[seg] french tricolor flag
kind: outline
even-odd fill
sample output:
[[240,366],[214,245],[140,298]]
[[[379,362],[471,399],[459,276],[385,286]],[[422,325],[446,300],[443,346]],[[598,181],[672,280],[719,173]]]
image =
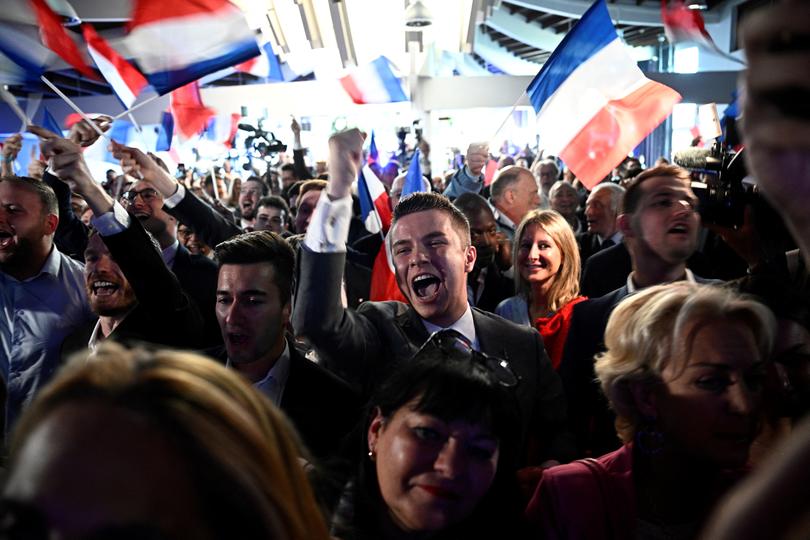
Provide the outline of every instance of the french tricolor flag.
[[386,57],[381,56],[370,63],[353,69],[350,73],[339,80],[355,104],[375,104],[407,101],[408,99],[403,89],[401,81],[393,73],[390,62]]
[[235,70],[271,80],[278,81],[284,81],[280,63],[269,42],[264,42],[261,47],[262,54],[238,65],[234,66]]
[[372,233],[387,232],[391,222],[392,216],[388,194],[383,184],[368,165],[364,165],[359,175],[357,188],[361,209],[361,218],[367,230]]
[[135,67],[122,57],[100,36],[90,24],[83,23],[82,30],[88,51],[98,68],[126,109],[130,109],[140,93],[148,84],[147,80]]
[[205,75],[246,61],[260,54],[254,32],[248,25],[243,13],[227,0],[136,0],[129,26],[129,32],[123,44],[157,92],[162,95],[196,80]]
[[597,0],[562,41],[526,90],[537,114],[540,146],[547,154],[559,156],[589,189],[599,183],[618,163],[670,114],[674,105],[682,99],[679,93],[664,85],[647,79],[627,52],[612,23],[604,0]]

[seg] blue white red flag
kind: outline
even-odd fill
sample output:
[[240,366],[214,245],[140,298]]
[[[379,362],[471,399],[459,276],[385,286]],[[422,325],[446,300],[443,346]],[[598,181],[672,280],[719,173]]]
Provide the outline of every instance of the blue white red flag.
[[146,78],[128,61],[116,52],[95,30],[91,25],[84,23],[81,27],[88,51],[102,75],[110,85],[118,98],[127,109],[131,108],[140,93],[148,84]]
[[216,114],[214,110],[205,106],[201,98],[199,87],[195,81],[170,92],[170,106],[176,128],[181,140],[186,140],[202,132],[207,126],[210,118]]
[[170,151],[171,148],[174,130],[174,120],[172,114],[168,111],[161,112],[161,120],[158,129],[158,137],[156,145],[156,151]]
[[141,71],[158,93],[162,95],[198,79],[204,75],[242,63],[260,54],[255,33],[248,25],[242,12],[227,0],[135,0],[128,34],[122,44],[137,63]]
[[58,121],[57,121],[45,106],[43,112],[42,126],[56,134],[61,135],[63,134],[62,128]]
[[54,12],[45,0],[29,0],[30,4],[36,15],[38,21],[42,42],[69,64],[86,77],[97,80],[97,75],[89,64],[89,60],[63,26],[61,17]]
[[386,233],[391,223],[391,212],[389,198],[384,186],[368,165],[364,165],[359,174],[357,188],[361,209],[361,218],[367,230],[372,233]]
[[409,167],[407,171],[401,194],[401,198],[404,198],[410,194],[425,191],[425,188],[420,161],[421,157],[420,150],[417,148],[412,156]]
[[234,66],[234,70],[275,81],[284,81],[280,63],[269,42],[265,42],[260,47],[261,53],[260,55]]
[[626,50],[613,25],[604,0],[597,0],[562,41],[526,90],[537,115],[540,147],[548,155],[559,156],[589,189],[596,185],[669,115],[681,96],[671,88],[646,78]]
[[0,23],[0,53],[4,57],[0,63],[2,82],[7,83],[22,83],[28,81],[39,81],[40,76],[48,69],[50,63],[56,58],[52,51],[46,47],[33,35],[25,29],[5,23]]
[[381,56],[370,63],[352,69],[349,74],[339,79],[341,84],[355,103],[359,104],[399,102],[408,100],[403,88],[402,83],[393,73],[390,62],[385,56]]
[[369,164],[377,162],[379,158],[379,154],[375,138],[375,133],[373,129],[371,133],[367,162]]
[[230,149],[233,147],[233,141],[238,129],[238,125],[241,115],[236,113],[221,115],[216,115],[211,118],[206,129],[206,135],[208,139],[219,143]]

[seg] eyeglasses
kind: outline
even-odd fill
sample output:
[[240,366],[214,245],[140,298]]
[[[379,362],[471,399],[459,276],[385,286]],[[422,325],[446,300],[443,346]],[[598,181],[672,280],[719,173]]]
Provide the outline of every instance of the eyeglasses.
[[134,203],[136,197],[139,195],[144,203],[148,203],[154,200],[158,196],[157,191],[151,188],[146,188],[140,191],[132,190],[127,191],[122,194],[122,203],[126,205]]
[[428,347],[434,347],[446,355],[463,355],[476,365],[485,368],[501,386],[511,388],[517,386],[521,379],[511,368],[507,360],[492,356],[474,349],[469,339],[459,332],[453,329],[443,329],[434,332],[416,353],[416,356]]

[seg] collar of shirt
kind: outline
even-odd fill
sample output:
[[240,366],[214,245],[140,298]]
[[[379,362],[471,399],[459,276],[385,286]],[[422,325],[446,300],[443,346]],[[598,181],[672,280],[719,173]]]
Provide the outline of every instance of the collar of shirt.
[[[633,271],[628,276],[626,285],[629,293],[631,294],[637,292],[638,288],[633,280]],[[683,279],[691,283],[696,283],[694,276],[690,269],[686,268],[685,271],[685,275]]]
[[600,246],[608,239],[613,241],[614,245],[618,245],[623,239],[623,235],[621,231],[617,230],[613,235],[608,238],[604,238],[600,235],[596,234]]
[[[289,343],[285,341],[285,346],[283,351],[272,367],[267,373],[264,378],[254,383],[253,386],[270,398],[276,406],[280,406],[281,401],[286,384],[289,376],[290,364],[290,354]],[[228,359],[226,363],[226,367],[233,368],[232,362]]]
[[169,246],[162,250],[161,254],[164,262],[166,266],[170,269],[172,268],[177,252],[179,248],[179,240],[175,239],[175,241]]
[[498,211],[493,205],[495,212],[496,221],[502,225],[506,226],[513,230],[516,228],[515,223],[502,212]]
[[51,277],[58,278],[61,267],[61,255],[53,244],[51,250],[39,272],[35,275],[20,282],[13,277],[0,271],[0,278],[11,280],[11,282],[23,283],[32,281],[37,279],[44,274],[49,274]]
[[472,311],[468,304],[467,308],[462,316],[448,327],[443,327],[433,324],[422,318],[423,325],[431,336],[434,332],[447,328],[456,330],[467,338],[472,344],[475,350],[480,350],[480,345],[477,339]]
[[95,353],[99,343],[103,339],[100,337],[101,331],[101,324],[100,320],[101,319],[97,320],[88,342],[88,347],[91,351]]

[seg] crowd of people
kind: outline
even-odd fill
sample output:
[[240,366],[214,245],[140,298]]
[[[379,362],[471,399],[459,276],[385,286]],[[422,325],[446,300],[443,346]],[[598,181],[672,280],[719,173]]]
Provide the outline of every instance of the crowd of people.
[[[66,137],[32,125],[42,156],[23,177],[11,174],[21,140],[17,134],[4,141],[0,201],[0,323],[5,480],[0,508],[0,536],[11,538],[297,538],[303,539],[498,538],[750,538],[807,536],[806,480],[810,433],[803,418],[810,408],[810,125],[806,117],[776,105],[786,89],[810,98],[807,50],[792,53],[810,29],[809,6],[789,1],[752,16],[744,36],[748,58],[744,120],[747,165],[756,182],[743,223],[730,226],[703,219],[691,172],[662,160],[646,170],[630,158],[590,191],[555,156],[502,157],[492,182],[485,182],[485,165],[493,156],[486,144],[471,143],[461,166],[440,178],[423,178],[423,191],[401,197],[407,177],[397,161],[372,167],[390,194],[391,225],[384,240],[361,221],[356,183],[364,156],[364,134],[356,129],[338,132],[329,139],[329,155],[309,166],[295,120],[293,160],[276,169],[240,178],[227,164],[197,179],[189,170],[173,171],[155,155],[112,141],[111,150],[125,174],[93,178],[82,151],[99,137],[88,123],[77,123]],[[369,301],[380,246],[385,250],[402,300]]]

